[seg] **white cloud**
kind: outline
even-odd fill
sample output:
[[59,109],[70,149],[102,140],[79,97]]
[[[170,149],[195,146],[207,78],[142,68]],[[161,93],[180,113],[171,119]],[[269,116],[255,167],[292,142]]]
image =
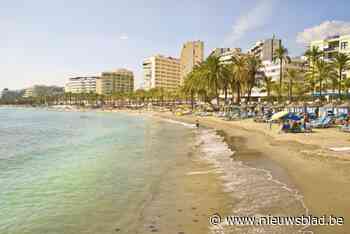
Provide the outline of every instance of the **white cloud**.
[[304,29],[304,31],[297,34],[297,39],[296,37],[297,42],[303,44],[307,44],[314,40],[320,40],[325,38],[329,36],[339,35],[350,34],[350,22],[340,21],[324,21],[319,25],[309,28]]
[[122,40],[126,40],[129,39],[128,35],[127,34],[123,34],[119,37],[121,41]]
[[257,5],[255,5],[253,9],[249,10],[246,15],[241,15],[232,27],[231,33],[227,36],[225,40],[225,44],[229,45],[233,44],[243,37],[247,32],[252,30],[257,29],[265,25],[272,15],[273,11],[272,12],[273,8],[277,1],[275,0],[258,0]]

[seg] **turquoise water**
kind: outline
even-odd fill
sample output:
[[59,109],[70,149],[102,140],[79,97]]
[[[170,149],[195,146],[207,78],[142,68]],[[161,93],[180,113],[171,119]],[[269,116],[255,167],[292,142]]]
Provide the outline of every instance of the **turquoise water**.
[[10,109],[0,108],[0,233],[23,234],[60,233],[115,233],[121,231],[132,234],[143,205],[152,195],[152,190],[163,173],[175,165],[177,156],[187,152],[192,133],[186,127],[160,121],[144,116],[131,116],[126,114],[106,113],[96,113],[60,112],[25,109]]

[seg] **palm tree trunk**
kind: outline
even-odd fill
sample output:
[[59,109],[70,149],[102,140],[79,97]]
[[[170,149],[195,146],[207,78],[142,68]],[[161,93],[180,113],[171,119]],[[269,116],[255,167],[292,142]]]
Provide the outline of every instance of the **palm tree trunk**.
[[227,86],[229,85],[225,84],[224,91],[224,101],[226,105],[227,103],[227,97],[228,93],[227,95],[228,91],[228,87]]
[[293,99],[293,82],[291,79],[290,84],[290,100],[292,103]]
[[280,97],[279,96],[280,100],[281,102],[282,96],[282,76],[283,78],[282,70],[283,72],[282,65],[283,67],[282,63],[283,61],[281,57],[280,62],[280,79],[279,83],[281,84],[279,84],[280,88],[280,95],[279,93]]
[[240,103],[241,95],[240,85],[238,82],[237,87],[237,104],[239,104]]
[[191,91],[191,107],[193,111],[194,109],[194,93],[195,92]]
[[319,87],[320,94],[320,98],[322,101],[322,80],[320,77],[320,83],[319,81],[320,89]]
[[340,100],[341,98],[341,89],[342,75],[342,68],[340,68],[339,70],[339,74],[338,89],[338,96]]

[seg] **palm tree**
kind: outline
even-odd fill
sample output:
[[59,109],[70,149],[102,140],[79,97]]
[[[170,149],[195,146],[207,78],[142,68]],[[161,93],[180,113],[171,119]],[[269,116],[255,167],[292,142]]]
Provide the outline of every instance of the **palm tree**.
[[247,102],[249,102],[251,95],[252,90],[254,86],[255,84],[256,86],[256,77],[257,75],[263,67],[262,61],[257,57],[253,55],[248,55],[247,58],[247,68],[248,72],[247,89]]
[[182,88],[182,90],[186,95],[190,96],[192,111],[194,108],[194,102],[195,94],[198,93],[198,67],[195,67],[192,72],[191,72],[185,77],[184,84]]
[[267,98],[270,99],[273,83],[272,77],[269,77],[264,75],[263,78],[262,90],[260,91],[265,92],[267,93]]
[[315,74],[318,82],[319,82],[319,94],[321,99],[322,97],[322,87],[323,81],[328,80],[326,79],[330,79],[335,75],[334,73],[334,69],[333,71],[332,66],[330,63],[323,60],[318,60],[317,60],[315,65],[314,63],[314,68],[316,72]]
[[315,92],[315,83],[316,85],[315,78],[315,66],[313,66],[317,61],[318,60],[323,56],[323,52],[319,50],[320,49],[316,46],[313,46],[306,51],[304,55],[307,57],[309,66],[309,71],[308,73],[309,75],[312,92],[313,95]]
[[278,61],[280,65],[280,78],[279,83],[280,95],[279,99],[281,99],[282,88],[283,70],[283,63],[289,63],[291,60],[289,56],[288,55],[288,50],[281,45],[278,49],[275,50],[273,57],[273,62],[274,62]]
[[204,75],[208,81],[209,85],[212,89],[215,95],[215,97],[217,101],[218,107],[220,103],[220,99],[219,96],[222,82],[224,74],[223,73],[223,67],[218,56],[214,56],[212,55],[207,58],[202,65]]
[[230,82],[232,77],[230,73],[230,69],[229,65],[222,64],[221,79],[221,86],[224,93],[224,101],[226,105],[228,102],[228,91],[230,86]]
[[350,96],[349,95],[350,83],[350,78],[349,77],[343,80],[343,84],[345,89],[346,97]]
[[301,75],[299,71],[295,69],[287,69],[285,76],[287,78],[288,86],[288,93],[289,101],[292,101],[293,97],[293,88],[294,84],[300,81]]
[[246,82],[248,74],[247,58],[243,55],[237,55],[232,57],[232,62],[230,65],[230,69],[232,77],[231,82],[232,99],[233,100],[235,88],[237,93],[237,97],[236,102],[240,104],[241,93],[242,87],[245,82]]
[[332,63],[337,72],[338,84],[338,97],[341,98],[341,87],[342,79],[344,71],[350,69],[350,57],[347,55],[343,53],[338,53],[334,58],[334,59]]

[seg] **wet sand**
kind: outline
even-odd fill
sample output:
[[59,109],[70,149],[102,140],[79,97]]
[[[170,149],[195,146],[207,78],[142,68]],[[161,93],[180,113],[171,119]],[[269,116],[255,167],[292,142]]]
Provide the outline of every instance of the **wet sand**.
[[180,234],[190,234],[209,233],[209,225],[208,218],[215,213],[219,213],[223,215],[229,215],[232,208],[232,199],[223,190],[222,184],[216,174],[206,172],[213,170],[212,166],[200,159],[197,154],[191,153],[184,159],[179,159],[176,167],[169,170],[167,174],[160,178],[160,182],[154,190],[152,197],[145,205],[143,212],[138,221],[140,225],[136,233],[143,234],[153,233]]
[[[314,216],[331,215],[339,217],[344,217],[345,224],[341,226],[314,226],[308,229],[315,233],[328,234],[348,233],[350,229],[350,161],[345,159],[349,156],[343,153],[336,155],[332,152],[328,151],[327,148],[333,146],[345,146],[349,139],[346,134],[337,132],[332,128],[327,133],[323,133],[328,130],[316,130],[316,133],[311,137],[306,134],[287,134],[279,135],[276,131],[276,126],[270,133],[266,128],[266,124],[262,124],[245,122],[228,122],[212,118],[200,118],[201,125],[223,131],[227,140],[231,141],[231,147],[235,147],[238,152],[237,156],[248,163],[259,164],[259,166],[271,170],[274,177],[286,182],[297,188],[304,197],[305,203],[309,210],[309,214]],[[157,116],[179,120],[194,123],[196,118],[191,116],[176,117],[169,113],[158,113]],[[316,136],[317,132],[322,133]],[[258,156],[261,160],[256,160]],[[222,204],[220,207],[226,206]]]

